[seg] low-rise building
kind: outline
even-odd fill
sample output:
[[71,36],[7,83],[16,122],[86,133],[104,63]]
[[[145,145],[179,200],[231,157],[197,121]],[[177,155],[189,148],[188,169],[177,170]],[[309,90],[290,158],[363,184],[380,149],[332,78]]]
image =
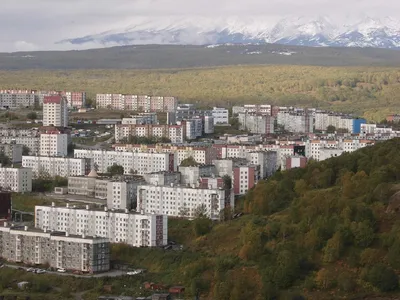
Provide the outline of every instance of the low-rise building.
[[158,214],[144,214],[132,212],[128,210],[117,210],[105,208],[101,210],[96,209],[84,208],[69,207],[68,203],[66,207],[46,206],[35,206],[35,227],[43,229],[62,231],[68,230],[70,234],[99,236],[108,239],[112,243],[124,243],[136,247],[153,247],[166,245],[168,242],[168,229],[167,216]]
[[63,177],[78,176],[83,176],[89,173],[91,164],[91,160],[86,158],[76,158],[58,157],[36,156],[23,156],[22,161],[22,166],[25,168],[31,168],[33,177],[35,178],[43,176],[48,176],[52,177],[59,176]]
[[30,192],[32,191],[32,170],[28,168],[24,168],[0,167],[0,187],[3,189],[21,193]]
[[43,265],[47,264],[51,267],[56,268],[63,268],[69,270],[77,270],[92,273],[109,271],[110,267],[110,248],[108,239],[104,238],[89,236],[84,234],[80,235],[69,234],[69,232],[52,232],[36,228],[20,227],[11,227],[6,222],[4,227],[0,227],[0,254],[2,258],[10,262],[23,263],[31,265]]

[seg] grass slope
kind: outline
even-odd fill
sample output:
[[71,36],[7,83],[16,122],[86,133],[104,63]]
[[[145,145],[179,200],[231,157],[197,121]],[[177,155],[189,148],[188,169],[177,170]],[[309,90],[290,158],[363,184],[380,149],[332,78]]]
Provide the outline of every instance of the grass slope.
[[400,196],[394,196],[400,188],[400,140],[397,139],[320,163],[312,163],[305,169],[296,169],[277,174],[267,181],[260,182],[244,199],[244,208],[247,214],[238,219],[214,225],[209,232],[201,236],[196,236],[195,225],[197,221],[171,220],[169,224],[169,237],[184,244],[184,251],[167,251],[156,249],[135,249],[120,245],[113,246],[113,257],[148,269],[154,281],[165,284],[181,284],[187,287],[187,298],[199,291],[205,299],[297,299],[301,294],[308,299],[371,299],[375,297],[388,297],[398,294],[399,288],[400,259],[398,259],[400,228],[398,211]]
[[400,113],[398,96],[400,92],[400,71],[395,68],[339,67],[285,66],[276,66],[231,66],[215,68],[155,70],[91,70],[53,71],[33,70],[0,72],[0,81],[3,88],[25,88],[65,90],[84,90],[88,92],[88,97],[93,99],[96,93],[127,93],[157,95],[170,95],[177,96],[181,102],[191,102],[203,107],[217,105],[231,106],[236,104],[251,103],[267,103],[285,105],[310,106],[359,114],[371,120],[380,121],[389,113]]

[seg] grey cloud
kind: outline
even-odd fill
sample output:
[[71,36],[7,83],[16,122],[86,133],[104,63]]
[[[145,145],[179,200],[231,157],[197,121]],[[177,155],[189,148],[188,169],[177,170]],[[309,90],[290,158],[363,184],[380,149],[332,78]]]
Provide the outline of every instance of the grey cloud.
[[0,19],[0,51],[43,49],[54,47],[54,42],[67,38],[75,37],[98,33],[116,28],[120,28],[134,23],[135,17],[150,17],[183,16],[187,15],[217,17],[240,16],[246,17],[261,16],[266,19],[281,17],[287,15],[314,15],[318,14],[342,16],[348,14],[352,15],[362,13],[373,15],[389,15],[397,17],[400,11],[400,1],[396,0],[381,1],[369,0],[267,0],[1,0]]

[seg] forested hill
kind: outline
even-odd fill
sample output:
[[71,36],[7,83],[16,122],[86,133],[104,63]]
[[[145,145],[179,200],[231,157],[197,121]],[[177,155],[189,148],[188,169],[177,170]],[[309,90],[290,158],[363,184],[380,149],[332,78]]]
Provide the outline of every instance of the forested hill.
[[169,252],[141,249],[128,249],[118,245],[112,253],[116,259],[125,259],[147,268],[153,277],[166,284],[181,284],[186,286],[188,297],[198,292],[206,299],[220,300],[265,299],[374,299],[369,297],[379,296],[385,298],[400,292],[398,274],[400,270],[400,162],[400,139],[396,139],[322,162],[312,162],[304,169],[295,169],[278,173],[267,181],[262,181],[240,201],[245,215],[240,218],[212,225],[208,220],[200,218],[193,221],[169,220],[169,238],[184,244],[184,252]]

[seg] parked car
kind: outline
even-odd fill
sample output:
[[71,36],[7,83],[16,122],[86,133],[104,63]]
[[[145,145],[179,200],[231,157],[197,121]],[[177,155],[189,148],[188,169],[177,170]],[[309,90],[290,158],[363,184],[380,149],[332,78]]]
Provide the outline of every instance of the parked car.
[[66,269],[62,268],[60,268],[56,270],[58,271],[56,272],[65,273],[66,273]]
[[30,272],[35,272],[35,268],[29,268],[25,271]]
[[37,269],[36,272],[37,274],[41,274],[46,273],[46,271],[42,269]]

